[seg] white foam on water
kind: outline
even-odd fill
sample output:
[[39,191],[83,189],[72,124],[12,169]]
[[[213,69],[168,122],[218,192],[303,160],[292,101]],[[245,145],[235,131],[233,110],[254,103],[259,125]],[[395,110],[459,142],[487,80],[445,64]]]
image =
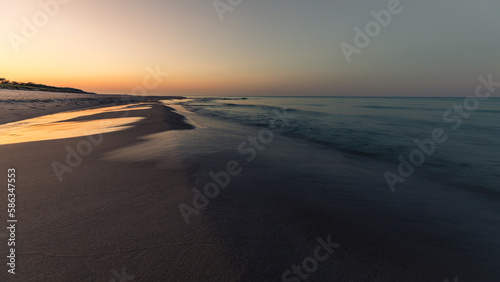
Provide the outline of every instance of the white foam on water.
[[204,124],[202,117],[191,112],[187,110],[181,105],[178,104],[178,102],[183,102],[190,101],[193,99],[178,99],[176,100],[163,100],[159,102],[161,102],[165,105],[172,108],[178,113],[184,116],[188,123],[192,125],[196,128],[204,128],[208,127]]

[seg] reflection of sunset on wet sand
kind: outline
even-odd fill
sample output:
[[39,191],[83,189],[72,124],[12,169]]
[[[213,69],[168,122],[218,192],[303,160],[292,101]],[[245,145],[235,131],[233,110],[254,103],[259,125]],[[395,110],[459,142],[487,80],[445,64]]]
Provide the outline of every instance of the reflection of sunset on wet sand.
[[72,122],[65,122],[41,124],[27,125],[24,127],[12,130],[7,133],[0,133],[0,145],[49,140],[69,138],[106,133],[115,131],[124,130],[131,127],[124,125],[132,124],[144,118],[134,118],[130,117],[128,118],[106,119],[90,121]]
[[118,106],[54,114],[16,122],[4,125],[0,125],[0,145],[37,141],[41,141],[99,134],[127,129],[129,125],[141,120],[141,117],[125,117],[109,119],[100,119],[84,121],[66,121],[76,118],[104,113],[108,113],[120,111],[127,113],[126,111],[141,110],[152,108],[148,106],[126,106]]

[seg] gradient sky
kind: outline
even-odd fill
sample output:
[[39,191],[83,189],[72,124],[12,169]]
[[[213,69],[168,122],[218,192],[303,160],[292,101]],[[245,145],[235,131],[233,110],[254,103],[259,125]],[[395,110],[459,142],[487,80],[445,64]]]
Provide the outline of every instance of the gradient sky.
[[9,34],[23,35],[23,16],[31,20],[40,11],[39,0],[4,1],[0,15],[2,40],[0,40],[0,76],[23,82],[29,81],[58,86],[69,86],[100,93],[130,93],[133,88],[141,85],[148,66],[170,73],[150,94],[180,95],[217,95],[228,96],[251,95],[310,95],[441,96],[465,96],[473,93],[478,75],[500,76],[500,16],[500,0],[473,1],[467,0],[418,1],[402,0],[403,11],[393,17],[391,23],[358,54],[352,55],[352,62],[348,64],[339,46],[342,41],[354,45],[355,26],[363,28],[373,18],[369,11],[386,9],[389,0],[353,1],[245,0],[231,12],[226,12],[221,22],[211,0],[75,0],[59,5],[60,9],[28,42],[19,46],[19,52],[15,52],[9,40]]

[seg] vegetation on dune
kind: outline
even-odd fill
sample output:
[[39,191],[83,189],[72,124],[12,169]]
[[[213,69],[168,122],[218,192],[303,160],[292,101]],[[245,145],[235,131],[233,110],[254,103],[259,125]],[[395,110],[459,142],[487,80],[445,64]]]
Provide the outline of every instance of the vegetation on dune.
[[85,94],[94,94],[92,93],[86,92],[82,90],[73,88],[65,87],[58,87],[50,86],[39,84],[31,83],[33,82],[23,83],[14,81],[10,81],[4,78],[0,78],[0,89],[19,90],[39,91],[52,92],[76,93]]

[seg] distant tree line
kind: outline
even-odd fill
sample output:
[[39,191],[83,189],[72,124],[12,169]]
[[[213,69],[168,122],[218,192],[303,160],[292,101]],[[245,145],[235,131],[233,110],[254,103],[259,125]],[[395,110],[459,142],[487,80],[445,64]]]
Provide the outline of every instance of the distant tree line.
[[14,81],[10,81],[5,78],[0,78],[0,89],[19,90],[41,91],[50,92],[57,92],[72,93],[89,94],[93,94],[79,89],[66,87],[59,87],[49,86],[41,84],[37,84],[32,82],[24,83]]

